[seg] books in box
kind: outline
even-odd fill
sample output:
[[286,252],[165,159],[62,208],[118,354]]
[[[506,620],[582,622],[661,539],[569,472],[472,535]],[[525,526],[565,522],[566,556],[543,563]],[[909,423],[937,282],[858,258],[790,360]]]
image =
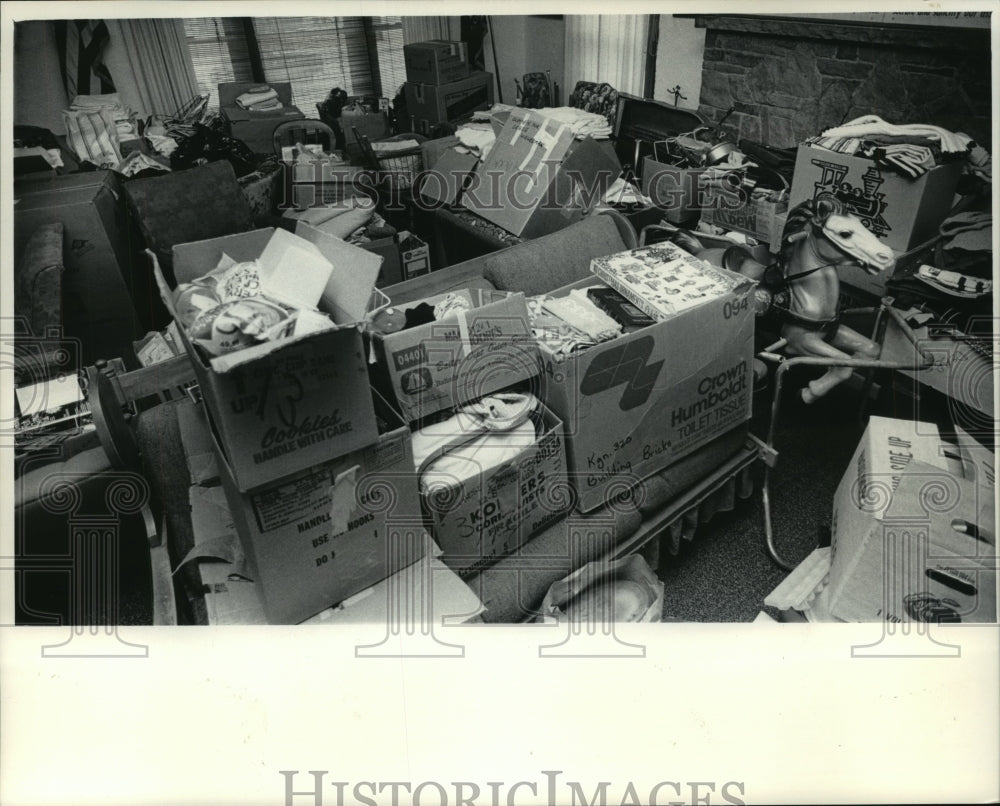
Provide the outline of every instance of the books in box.
[[729,272],[720,271],[674,244],[660,243],[591,260],[591,272],[622,294],[645,313],[657,320],[663,320],[715,298],[731,292],[741,280]]

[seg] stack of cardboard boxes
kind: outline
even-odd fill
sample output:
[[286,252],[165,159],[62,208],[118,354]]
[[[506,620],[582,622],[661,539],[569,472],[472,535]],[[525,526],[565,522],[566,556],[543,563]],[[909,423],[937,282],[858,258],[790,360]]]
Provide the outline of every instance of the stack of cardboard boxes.
[[494,102],[493,74],[482,71],[470,71],[467,43],[442,40],[431,40],[403,46],[407,79],[404,89],[407,112],[411,120],[413,131],[426,134],[439,123],[469,120],[473,112],[489,108]]
[[[210,358],[180,330],[202,392],[223,488],[266,615],[271,623],[297,623],[419,560],[427,549],[412,466],[411,434],[402,419],[370,390],[361,327],[379,268],[378,257],[310,228],[299,227],[299,236],[268,228],[173,247],[173,269],[178,283],[191,282],[211,272],[225,255],[237,262],[259,260],[261,276],[282,277],[291,268],[299,277],[299,287],[307,286],[303,273],[321,277],[318,309],[331,317],[334,327]],[[166,304],[174,316],[173,294],[157,264],[155,272]]]

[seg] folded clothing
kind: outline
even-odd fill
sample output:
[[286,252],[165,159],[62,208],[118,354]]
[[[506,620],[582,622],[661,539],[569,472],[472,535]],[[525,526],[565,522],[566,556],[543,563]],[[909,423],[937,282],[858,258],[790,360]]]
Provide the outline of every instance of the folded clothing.
[[[256,87],[238,96],[235,100],[237,105],[244,109],[251,110],[259,108],[261,104],[278,100],[278,92],[269,86],[265,86]],[[279,109],[282,104],[278,101]]]
[[621,334],[621,326],[597,306],[588,298],[584,289],[575,289],[566,296],[545,299],[543,306],[545,311],[561,319],[577,330],[583,332],[595,343],[611,339]]
[[822,131],[822,138],[864,138],[871,135],[893,135],[925,137],[938,141],[943,152],[950,153],[967,152],[973,140],[963,133],[955,133],[940,127],[928,124],[912,124],[900,125],[890,124],[877,115],[865,115],[841,125]]
[[986,253],[992,251],[992,213],[985,212],[966,211],[952,215],[940,225],[939,232],[942,237],[942,248]]

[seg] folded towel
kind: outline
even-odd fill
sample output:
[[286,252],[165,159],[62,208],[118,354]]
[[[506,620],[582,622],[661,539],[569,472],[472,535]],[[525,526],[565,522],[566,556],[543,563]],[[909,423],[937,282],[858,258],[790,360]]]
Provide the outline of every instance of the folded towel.
[[241,94],[235,99],[238,106],[247,109],[257,106],[265,102],[278,99],[278,93],[272,88],[256,88],[252,91]]

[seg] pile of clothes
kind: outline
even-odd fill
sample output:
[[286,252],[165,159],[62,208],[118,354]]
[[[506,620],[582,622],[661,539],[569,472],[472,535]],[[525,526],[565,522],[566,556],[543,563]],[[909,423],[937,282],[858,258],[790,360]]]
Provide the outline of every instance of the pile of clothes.
[[[595,139],[608,139],[612,133],[612,128],[606,117],[600,114],[573,107],[545,107],[531,110],[534,112],[569,127],[577,139],[582,139],[589,136]],[[494,118],[502,118],[518,107],[497,103],[488,110],[473,113],[473,122],[488,122]]]
[[[941,162],[957,158],[972,158],[973,149],[984,150],[976,145],[968,135],[949,131],[941,127],[927,124],[914,124],[898,125],[889,123],[876,115],[866,115],[839,126],[828,129],[806,142],[835,152],[866,157],[909,178],[916,179]],[[974,161],[981,165],[990,163],[977,152]]]
[[69,108],[71,112],[92,113],[104,109],[108,111],[120,140],[134,139],[138,136],[135,113],[128,107],[122,103],[117,93],[95,95],[79,95],[75,97]]
[[117,93],[100,95],[84,95],[76,96],[69,108],[63,111],[62,116],[70,146],[81,162],[90,163],[99,168],[113,168],[122,161],[121,142],[138,136],[133,112],[122,104]]
[[598,307],[589,297],[586,289],[573,289],[568,295],[560,297],[542,295],[530,297],[526,300],[530,318],[533,337],[558,359],[616,337],[623,332],[623,326]]

